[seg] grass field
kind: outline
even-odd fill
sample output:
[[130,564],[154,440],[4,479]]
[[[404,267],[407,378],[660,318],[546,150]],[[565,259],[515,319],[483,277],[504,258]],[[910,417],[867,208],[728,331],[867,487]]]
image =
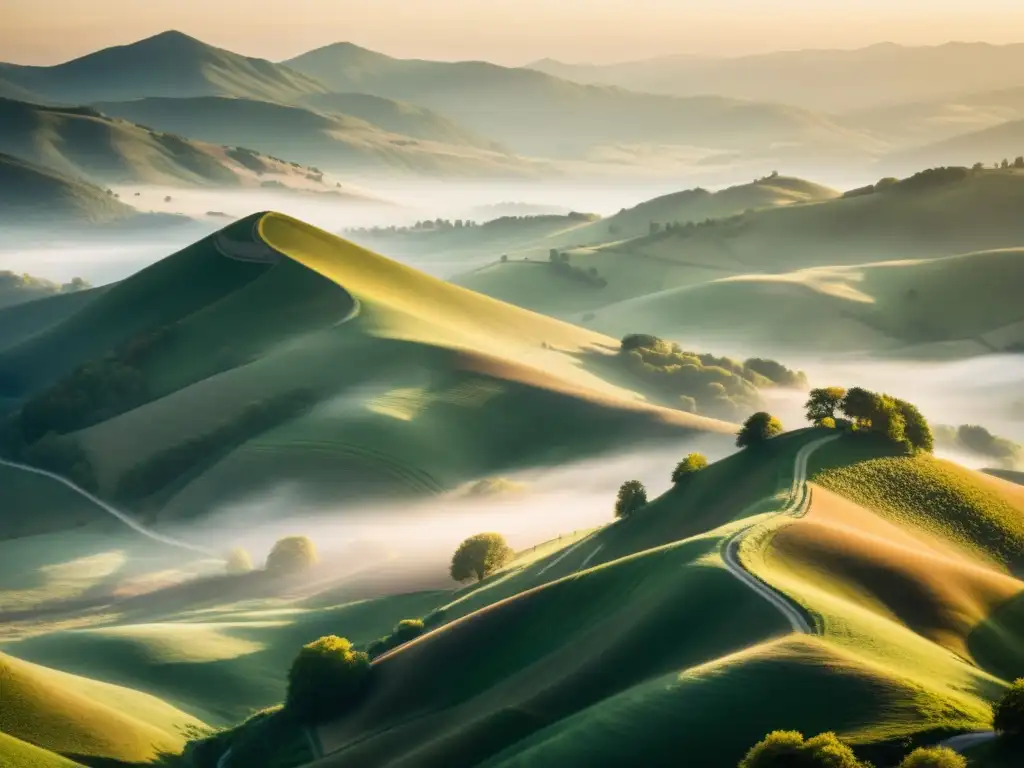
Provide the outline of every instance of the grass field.
[[56,754],[15,738],[0,731],[0,760],[5,765],[14,766],[21,768],[80,768],[80,764],[67,759]]

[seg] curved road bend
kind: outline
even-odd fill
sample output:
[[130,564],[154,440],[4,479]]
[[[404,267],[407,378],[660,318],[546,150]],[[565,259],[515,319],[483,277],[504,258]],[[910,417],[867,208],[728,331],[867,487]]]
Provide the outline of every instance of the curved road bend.
[[182,541],[156,532],[144,526],[128,515],[118,510],[106,502],[78,486],[69,480],[57,474],[28,465],[0,459],[0,465],[51,479],[67,487],[92,503],[136,532],[156,542],[201,554],[222,559],[223,555],[217,552]]

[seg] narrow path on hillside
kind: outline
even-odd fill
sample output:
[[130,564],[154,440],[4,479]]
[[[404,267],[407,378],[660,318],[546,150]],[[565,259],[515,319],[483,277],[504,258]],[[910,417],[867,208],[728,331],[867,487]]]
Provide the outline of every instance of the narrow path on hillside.
[[[746,569],[742,564],[739,557],[739,549],[750,528],[739,532],[728,539],[723,548],[723,560],[732,575],[778,609],[788,621],[795,632],[806,634],[813,634],[814,630],[803,609],[795,602]],[[838,439],[839,435],[832,435],[809,443],[801,448],[795,457],[793,475],[789,499],[786,505],[778,514],[797,515],[806,507],[807,493],[807,469],[809,458],[819,448],[828,443]]]
[[154,531],[144,526],[128,515],[118,510],[106,502],[78,486],[69,480],[52,472],[16,462],[0,459],[0,465],[32,474],[44,477],[62,484],[89,501],[136,532],[156,542],[174,547],[191,551],[206,556],[210,556],[222,559],[222,555],[216,552],[169,537]]

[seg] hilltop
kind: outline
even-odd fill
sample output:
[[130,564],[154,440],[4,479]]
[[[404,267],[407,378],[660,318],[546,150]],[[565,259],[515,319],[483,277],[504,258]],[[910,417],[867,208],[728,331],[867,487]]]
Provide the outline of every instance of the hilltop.
[[[410,128],[422,136],[417,138],[392,132],[359,117],[249,99],[218,97],[150,98],[124,102],[94,104],[101,112],[161,130],[208,142],[247,147],[342,174],[364,171],[473,176],[528,176],[541,173],[544,166],[488,147],[487,143],[429,113],[405,110],[398,103],[364,97],[361,112],[373,114],[378,111],[390,125]],[[361,99],[341,99],[358,107]],[[438,139],[424,137],[430,134],[438,135]]]
[[806,157],[867,157],[879,147],[868,135],[846,129],[823,114],[783,105],[710,96],[683,99],[633,92],[616,88],[582,85],[528,69],[508,68],[484,62],[443,62],[395,59],[345,42],[316,49],[284,63],[316,79],[333,91],[354,91],[421,104],[438,111],[518,152],[542,157],[599,159],[619,145],[661,144],[704,147],[703,154],[712,155],[721,150],[733,150],[779,157],[798,152]]
[[258,187],[266,183],[313,191],[338,192],[337,186],[325,184],[321,172],[237,146],[228,147],[190,140],[172,133],[161,132],[123,120],[112,119],[89,107],[46,107],[0,98],[0,150],[65,175],[103,184],[205,185]]
[[133,43],[104,49],[58,65],[46,67],[0,64],[0,78],[58,103],[76,103],[132,99],[146,97],[181,97],[217,95],[288,102],[326,89],[314,80],[285,66],[260,59],[245,57],[204,43],[178,31],[168,31]]
[[[18,454],[43,457],[108,497],[166,520],[195,515],[254,491],[253,477],[260,477],[266,489],[286,480],[314,498],[328,498],[344,486],[346,497],[434,494],[475,478],[537,462],[596,454],[633,442],[731,431],[726,423],[651,405],[598,364],[618,350],[617,341],[449,285],[277,213],[248,217],[104,291],[75,312],[49,325],[0,353],[0,396],[22,403],[11,424]],[[502,450],[481,450],[496,429],[506,434]],[[531,419],[545,413],[542,430]],[[62,438],[39,442],[51,431]]]

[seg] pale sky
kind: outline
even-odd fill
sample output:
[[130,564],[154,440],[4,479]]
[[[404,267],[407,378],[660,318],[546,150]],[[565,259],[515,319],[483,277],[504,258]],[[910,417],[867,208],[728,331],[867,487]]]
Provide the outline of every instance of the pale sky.
[[54,64],[106,46],[126,43],[172,28],[243,54],[279,60],[331,42],[348,41],[396,56],[451,60],[482,59],[515,66],[546,56],[572,62],[609,62],[675,53],[729,55],[795,48],[853,48],[884,41],[908,44],[934,44],[950,41],[1024,42],[1024,0],[635,0],[244,0],[0,0],[0,61],[30,64]]

